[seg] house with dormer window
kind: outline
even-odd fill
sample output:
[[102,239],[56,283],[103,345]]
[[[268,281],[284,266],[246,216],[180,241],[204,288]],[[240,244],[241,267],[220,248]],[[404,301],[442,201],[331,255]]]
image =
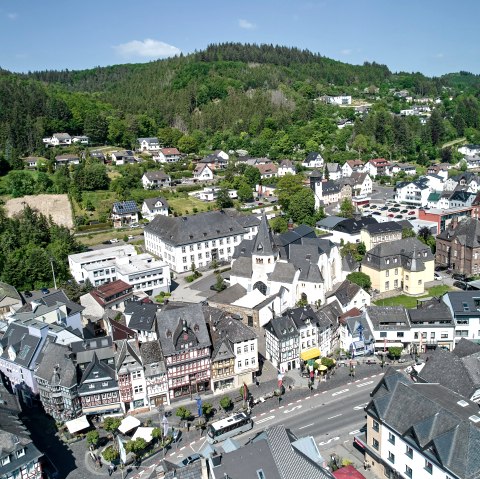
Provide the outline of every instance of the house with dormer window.
[[266,351],[267,359],[281,372],[289,371],[298,368],[300,364],[299,352],[300,334],[292,317],[288,315],[278,316],[270,320],[264,327],[265,331]]
[[196,395],[210,390],[211,366],[211,343],[201,303],[180,307],[174,304],[165,306],[161,312],[157,312],[157,334],[164,357],[167,373],[170,400],[187,396]]

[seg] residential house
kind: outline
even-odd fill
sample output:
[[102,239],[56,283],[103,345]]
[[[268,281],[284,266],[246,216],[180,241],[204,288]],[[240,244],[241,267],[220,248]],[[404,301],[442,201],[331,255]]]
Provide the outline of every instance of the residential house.
[[130,200],[128,201],[114,202],[112,209],[112,217],[113,223],[115,228],[119,228],[127,226],[138,222],[138,209],[137,205],[135,201]]
[[39,168],[40,165],[46,165],[47,161],[47,159],[42,157],[30,156],[22,159],[24,166],[27,169],[35,170],[35,169]]
[[341,184],[330,180],[324,180],[321,171],[315,170],[310,174],[310,187],[314,193],[315,199],[315,208],[317,209],[321,206],[338,203],[341,192]]
[[349,95],[339,95],[335,96],[325,95],[319,98],[326,104],[335,105],[351,105],[352,101],[352,97]]
[[360,243],[361,239],[361,230],[368,225],[378,225],[377,220],[371,216],[367,216],[363,217],[356,214],[354,218],[328,217],[317,222],[317,226],[322,229],[327,231],[332,235],[328,238],[336,244],[347,243]]
[[99,359],[94,350],[92,360],[83,372],[82,376],[79,382],[78,389],[82,407],[83,413],[87,415],[94,415],[115,414],[123,411],[119,390],[119,386],[115,369],[106,364]]
[[352,120],[348,119],[339,119],[341,120],[337,120],[336,124],[338,129],[342,129],[346,127],[347,126],[353,126],[354,124],[354,122]]
[[266,359],[270,361],[281,373],[299,368],[300,335],[293,319],[288,315],[283,315],[272,318],[268,323],[264,325],[266,346]]
[[203,163],[199,163],[195,168],[194,173],[194,179],[197,181],[209,181],[213,180],[214,176],[213,172],[209,166],[207,164]]
[[367,252],[362,262],[361,270],[371,278],[373,288],[381,293],[392,290],[398,289],[409,295],[424,295],[426,283],[434,280],[434,257],[429,247],[416,238],[406,238],[386,243],[380,243]]
[[213,345],[213,351],[211,359],[212,368],[211,385],[212,392],[221,392],[227,389],[237,389],[244,384],[248,386],[254,382],[259,367],[258,354],[258,337],[254,330],[244,324],[237,315],[232,315],[211,307],[204,307],[204,315],[207,320]]
[[[115,352],[114,345],[111,337],[105,335],[104,337],[85,339],[74,342],[69,345],[69,348],[72,353],[74,361],[81,376],[93,360],[95,354],[100,362],[114,369],[116,350]],[[117,320],[115,322],[120,324]]]
[[134,331],[139,341],[144,342],[153,341],[157,340],[156,319],[156,315],[158,308],[157,304],[151,302],[139,301],[131,301],[126,304],[124,312],[126,326],[133,331]]
[[146,395],[150,409],[157,408],[165,404],[170,404],[168,381],[164,359],[160,344],[157,340],[150,342],[145,342],[140,344],[140,351],[144,372],[146,388]]
[[16,289],[12,286],[4,282],[0,282],[0,320],[4,319],[22,307],[23,302],[22,298]]
[[365,318],[374,338],[375,343],[374,347],[375,352],[388,353],[388,348],[393,347],[401,348],[401,350],[409,353],[413,338],[413,332],[411,327],[410,318],[406,308],[399,306],[390,306],[386,307],[374,306],[368,306],[365,311]]
[[139,138],[138,137],[137,142],[139,145],[139,150],[143,152],[156,152],[161,149],[160,148],[160,144],[158,138],[154,137],[150,137],[152,138]]
[[364,289],[348,280],[345,280],[331,293],[327,295],[326,301],[329,303],[336,301],[341,305],[342,311],[344,313],[354,308],[361,310],[370,305],[371,297]]
[[430,193],[436,190],[430,189],[429,181],[424,176],[413,181],[398,182],[395,188],[395,200],[401,203],[414,207],[422,207],[427,206]]
[[72,137],[72,144],[79,143],[82,145],[88,145],[89,143],[89,137],[84,135],[77,135]]
[[82,409],[77,387],[77,371],[69,347],[57,344],[49,340],[44,345],[41,353],[37,361],[37,366],[34,372],[35,379],[38,386],[39,398],[42,404],[45,413],[53,417],[56,422],[64,422],[74,419],[82,414]]
[[213,261],[231,261],[235,247],[245,238],[251,239],[257,231],[260,221],[254,215],[242,215],[234,210],[224,210],[201,213],[193,216],[175,217],[157,216],[147,225],[144,232],[146,250],[167,262],[173,272],[190,271],[192,263],[199,269],[209,265]]
[[154,198],[146,198],[142,204],[141,213],[143,218],[151,221],[155,217],[159,215],[162,216],[168,216],[169,205],[166,199],[162,197],[156,197]]
[[[118,258],[136,256],[137,252],[134,246],[129,244],[123,244],[125,245],[114,246],[97,250],[74,254],[68,256],[69,270],[75,281],[81,284],[85,282],[88,277],[88,274],[86,270],[88,266],[97,266],[106,265]],[[97,277],[102,279],[102,283],[112,281],[116,278],[116,272],[109,269],[101,275],[97,274]]]
[[284,176],[288,174],[295,175],[297,171],[294,163],[290,160],[282,160],[278,169],[278,176],[280,177]]
[[458,222],[455,220],[451,222],[449,226],[436,237],[436,248],[435,261],[437,265],[451,268],[454,272],[462,274],[468,277],[480,274],[480,220],[473,218],[466,218]]
[[468,156],[464,158],[464,160],[466,163],[468,169],[476,169],[480,167],[480,156]]
[[479,192],[480,186],[480,177],[472,172],[463,172],[462,174],[450,177],[445,181],[444,186],[444,191],[453,191],[459,189],[475,193]]
[[49,330],[49,324],[38,321],[31,321],[24,324],[21,322],[13,322],[9,324],[5,333],[0,340],[0,371],[8,380],[15,394],[19,395],[27,405],[31,405],[32,401],[38,394],[38,386],[34,376],[37,360],[44,346]]
[[0,453],[0,478],[5,479],[15,478],[16,479],[41,479],[45,477],[42,468],[42,459],[43,455],[34,444],[30,436],[30,434],[21,417],[19,408],[14,398],[2,385],[0,389],[2,400],[0,407],[0,442],[2,446]]
[[350,176],[350,184],[352,188],[352,196],[368,196],[372,194],[373,188],[373,182],[368,173],[354,172]]
[[305,160],[301,165],[307,168],[320,169],[324,168],[324,160],[320,153],[316,152],[310,152],[307,156]]
[[454,318],[455,326],[455,341],[456,343],[462,339],[467,339],[475,341],[480,339],[480,291],[458,291],[445,293],[441,300],[448,306]]
[[478,405],[456,393],[439,384],[412,383],[402,374],[392,369],[388,370],[371,394],[372,399],[365,409],[367,416],[366,442],[364,441],[366,463],[370,465],[374,474],[379,477],[423,477],[468,479],[480,475],[480,464],[475,446],[476,440],[479,434]]
[[417,308],[408,310],[413,337],[410,349],[417,353],[429,352],[436,349],[452,350],[455,346],[455,326],[452,313],[448,306],[439,298],[431,298],[433,299],[417,301]]
[[221,150],[217,150],[211,154],[206,156],[206,157],[199,161],[199,164],[207,164],[212,171],[218,170],[222,170],[226,169],[228,165],[229,155]]
[[386,159],[382,158],[378,158],[376,159],[372,159],[367,162],[364,166],[364,172],[366,172],[372,177],[383,176],[387,176],[390,168],[390,163]]
[[[218,197],[218,193],[223,189],[215,186],[207,187],[200,191],[195,194],[200,200],[205,201],[215,201]],[[234,199],[238,198],[237,190],[233,189],[229,189],[227,190],[229,198]]]
[[342,314],[342,309],[337,300],[323,305],[315,312],[318,319],[317,327],[318,339],[318,346],[322,356],[329,356],[337,349],[336,342],[339,320]]
[[43,143],[47,146],[54,146],[52,147],[61,146],[66,146],[71,145],[72,141],[72,137],[67,133],[55,133],[51,136],[53,137],[43,138]]
[[247,478],[266,479],[270,478],[289,479],[334,479],[332,473],[322,466],[325,462],[319,452],[313,437],[298,438],[289,430],[282,425],[272,427],[260,432],[244,446],[238,447],[217,452],[209,457],[209,469],[212,479],[241,478]]
[[97,160],[103,163],[105,163],[107,159],[105,154],[103,151],[99,150],[93,150],[89,152],[90,159],[91,158]]
[[452,192],[447,191],[442,194],[437,192],[433,192],[429,194],[427,206],[428,208],[441,209],[462,208],[473,206],[478,193],[475,193],[463,190],[456,190]]
[[406,176],[415,176],[416,174],[416,167],[413,165],[407,164],[395,163],[390,166],[389,171],[389,176],[396,175],[402,173]]
[[180,160],[181,156],[181,155],[180,151],[176,148],[160,148],[158,151],[158,155],[153,158],[156,161],[160,163],[174,163]]
[[115,160],[115,164],[118,166],[129,164],[133,164],[137,161],[132,150],[122,150],[120,151],[116,151],[111,153],[111,157],[114,162]]
[[363,226],[360,232],[360,242],[364,243],[367,251],[368,251],[375,247],[377,244],[386,243],[393,241],[401,240],[403,228],[397,221],[387,221],[386,222],[376,223],[369,223]]
[[78,155],[76,154],[64,154],[62,155],[57,155],[55,158],[55,168],[57,168],[61,166],[78,165],[80,163],[80,159]]
[[459,147],[457,151],[465,156],[475,156],[480,155],[480,145],[474,144],[469,144],[465,145],[461,146],[463,147]]
[[169,394],[170,400],[198,394],[210,390],[211,370],[211,343],[201,303],[178,307],[170,302],[162,311],[157,313],[157,332],[166,365],[169,388]]
[[427,174],[434,174],[441,177],[445,182],[448,178],[448,172],[452,167],[452,165],[448,163],[441,163],[439,164],[435,164],[427,168]]
[[272,163],[267,163],[269,164],[259,164],[254,166],[259,170],[260,174],[262,180],[270,178],[277,177],[278,175],[278,166]]
[[171,186],[171,177],[162,170],[145,172],[142,178],[143,189],[157,189]]
[[294,322],[297,330],[300,336],[298,344],[299,348],[298,355],[302,361],[306,362],[312,359],[320,358],[321,355],[325,355],[325,352],[320,350],[319,345],[318,330],[320,325],[319,320],[316,314],[310,305],[303,307],[299,307],[287,310],[284,314],[289,316]]
[[342,167],[342,177],[350,177],[354,172],[363,173],[364,163],[362,160],[347,160]]
[[416,370],[412,372],[412,379],[421,383],[437,383],[466,398],[478,404],[480,401],[480,383],[477,365],[480,358],[480,346],[475,342],[464,339],[461,339],[457,344],[454,350],[450,351],[443,348],[439,348],[429,352],[428,360],[418,372]]
[[361,311],[357,308],[353,308],[339,317],[338,322],[339,325],[337,330],[336,335],[338,341],[337,348],[350,353],[352,358],[359,356],[366,356],[375,353],[375,339],[373,334],[366,319],[366,311]]
[[342,177],[342,171],[341,166],[337,163],[329,163],[327,162],[325,166],[326,170],[328,174],[328,179],[333,181],[338,180]]

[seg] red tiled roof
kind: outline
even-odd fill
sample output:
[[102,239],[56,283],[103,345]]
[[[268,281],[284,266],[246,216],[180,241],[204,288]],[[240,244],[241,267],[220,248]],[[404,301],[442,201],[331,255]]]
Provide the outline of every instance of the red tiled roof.
[[131,329],[119,322],[114,320],[109,320],[111,327],[111,334],[113,341],[135,338],[135,332]]
[[366,479],[365,476],[356,469],[351,465],[349,465],[341,468],[333,472],[332,471],[333,476],[337,479]]
[[160,151],[165,155],[179,155],[180,153],[178,149],[176,148],[162,148]]
[[353,308],[339,316],[338,321],[342,323],[343,324],[345,324],[345,319],[349,318],[350,317],[354,317],[361,316],[362,314],[362,312],[357,308],[355,307]]
[[259,170],[261,175],[265,174],[270,173],[274,174],[278,172],[278,167],[274,164],[259,164],[254,166]]
[[389,164],[388,160],[387,160],[383,158],[378,158],[376,159],[372,159],[371,158],[370,163],[376,166],[381,165],[387,165]]
[[101,305],[104,306],[108,302],[108,298],[123,292],[132,292],[133,287],[127,283],[121,280],[117,280],[112,282],[104,284],[93,290],[90,293],[95,300]]

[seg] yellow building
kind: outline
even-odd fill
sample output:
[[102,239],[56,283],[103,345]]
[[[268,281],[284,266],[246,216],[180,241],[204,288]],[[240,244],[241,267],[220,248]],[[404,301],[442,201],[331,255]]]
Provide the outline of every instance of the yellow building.
[[360,241],[364,243],[367,252],[379,244],[398,240],[402,239],[402,227],[397,221],[386,221],[388,222],[368,224],[363,227],[360,233]]
[[367,252],[362,262],[361,271],[370,276],[373,289],[381,293],[394,290],[413,296],[425,294],[425,283],[434,280],[434,257],[430,248],[416,238],[406,238],[399,240],[379,244]]

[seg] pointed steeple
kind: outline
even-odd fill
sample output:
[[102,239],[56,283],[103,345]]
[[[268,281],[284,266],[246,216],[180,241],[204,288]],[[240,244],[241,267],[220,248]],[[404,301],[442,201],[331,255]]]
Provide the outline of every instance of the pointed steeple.
[[277,248],[274,243],[272,233],[269,227],[265,213],[262,216],[258,231],[254,241],[254,245],[252,253],[256,256],[272,256],[276,255]]

